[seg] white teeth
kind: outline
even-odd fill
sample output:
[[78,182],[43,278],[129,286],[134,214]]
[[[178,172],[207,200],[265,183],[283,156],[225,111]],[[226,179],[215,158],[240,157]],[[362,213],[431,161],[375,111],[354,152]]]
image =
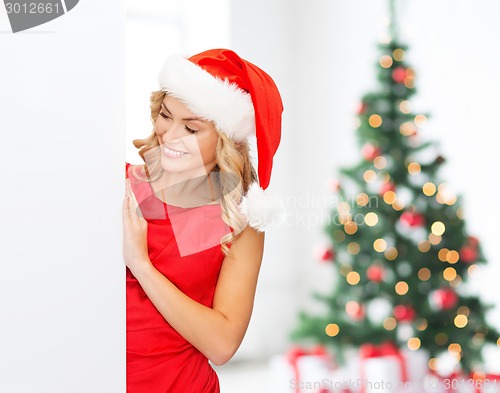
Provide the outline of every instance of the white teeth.
[[173,150],[169,149],[168,147],[164,146],[164,149],[165,153],[169,155],[178,157],[182,155],[186,154],[186,153]]

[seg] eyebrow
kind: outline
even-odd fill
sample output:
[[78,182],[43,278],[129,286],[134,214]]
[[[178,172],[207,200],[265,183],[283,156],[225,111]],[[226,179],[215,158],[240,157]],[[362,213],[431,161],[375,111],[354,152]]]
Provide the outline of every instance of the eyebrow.
[[[187,117],[189,118],[184,118],[181,120],[186,121],[199,121],[206,122],[206,120],[200,117]],[[164,102],[162,102],[162,107],[166,110],[168,114],[172,114],[166,106]]]

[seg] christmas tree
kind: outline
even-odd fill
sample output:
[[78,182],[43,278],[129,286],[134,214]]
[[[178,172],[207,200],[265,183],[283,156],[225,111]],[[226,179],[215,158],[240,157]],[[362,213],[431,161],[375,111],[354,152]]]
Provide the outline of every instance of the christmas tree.
[[357,112],[357,133],[361,156],[358,164],[341,170],[336,195],[338,202],[331,212],[330,219],[324,229],[331,245],[324,253],[324,259],[331,259],[337,276],[331,294],[314,293],[314,297],[326,305],[327,313],[319,316],[301,311],[298,326],[292,334],[293,341],[307,339],[333,347],[339,358],[346,347],[356,348],[365,343],[379,343],[390,341],[413,350],[426,349],[430,355],[429,368],[435,369],[437,357],[444,353],[451,355],[457,367],[467,372],[481,365],[483,348],[486,343],[498,343],[499,333],[485,321],[489,306],[483,304],[479,297],[468,291],[467,282],[481,264],[486,263],[479,240],[467,231],[461,196],[455,194],[450,186],[440,180],[438,171],[445,161],[433,141],[422,141],[419,131],[430,115],[412,112],[411,97],[416,94],[415,71],[405,59],[408,49],[398,38],[394,7],[391,1],[390,41],[379,43],[380,56],[377,60],[378,89],[363,96]]

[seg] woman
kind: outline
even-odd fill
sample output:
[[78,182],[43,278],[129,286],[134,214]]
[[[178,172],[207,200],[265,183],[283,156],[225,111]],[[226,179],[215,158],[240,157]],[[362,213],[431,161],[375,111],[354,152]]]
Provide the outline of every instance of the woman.
[[[219,392],[218,378],[208,361],[220,366],[231,359],[242,341],[251,316],[256,285],[263,253],[265,230],[282,222],[285,218],[283,203],[263,190],[269,185],[273,157],[280,143],[282,102],[273,80],[262,70],[230,50],[214,48],[186,59],[174,56],[167,59],[159,75],[160,90],[151,95],[151,116],[154,126],[153,133],[146,139],[133,141],[145,163],[138,166],[126,165],[127,186],[123,207],[123,254],[127,269],[127,393],[184,392]],[[253,136],[257,139],[258,172],[252,165],[249,153],[248,138]]]

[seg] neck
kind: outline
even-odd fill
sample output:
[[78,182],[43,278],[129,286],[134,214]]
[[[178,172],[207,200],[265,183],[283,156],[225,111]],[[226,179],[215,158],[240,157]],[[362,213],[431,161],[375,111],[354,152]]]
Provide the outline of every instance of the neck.
[[214,188],[209,175],[204,167],[199,170],[188,173],[184,172],[180,173],[175,173],[164,171],[161,177],[156,181],[153,189],[157,195],[165,202],[178,206],[189,207],[196,207],[208,204],[215,200],[213,189]]

